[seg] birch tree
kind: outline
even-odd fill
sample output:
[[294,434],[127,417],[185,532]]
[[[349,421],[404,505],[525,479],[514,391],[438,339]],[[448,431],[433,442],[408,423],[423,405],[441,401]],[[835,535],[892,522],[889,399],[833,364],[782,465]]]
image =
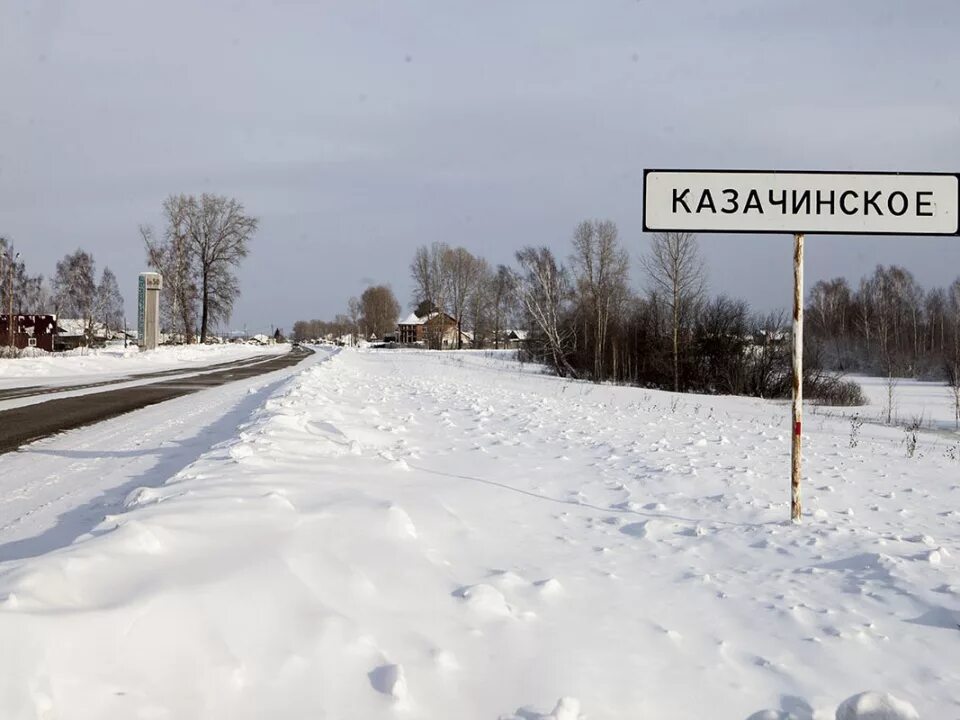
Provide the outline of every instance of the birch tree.
[[103,323],[104,328],[107,333],[114,330],[119,330],[123,320],[123,298],[115,275],[109,267],[105,267],[102,272],[100,281],[97,287],[97,319]]
[[681,332],[689,314],[702,297],[705,284],[705,273],[695,234],[687,232],[665,232],[654,234],[650,251],[641,262],[656,292],[667,303],[671,325],[672,345],[673,391],[680,391],[679,358],[680,354]]
[[[428,246],[422,246],[417,249],[410,267],[411,277],[414,283],[414,305],[421,308],[433,308],[428,312],[446,313],[449,300],[451,275],[449,263],[451,252],[450,246],[442,242],[435,242]],[[432,335],[426,338],[428,347],[442,348],[442,336],[446,323],[441,316],[439,321],[427,326]]]
[[544,338],[546,352],[557,374],[564,377],[576,377],[576,372],[566,357],[570,335],[568,326],[562,322],[562,316],[570,295],[570,284],[567,270],[558,263],[549,248],[527,246],[515,254],[521,269],[515,274],[513,283],[518,301]]
[[84,331],[88,341],[92,338],[94,316],[97,299],[97,288],[95,280],[95,267],[92,255],[78,248],[76,252],[67,255],[57,263],[54,280],[54,291],[57,314],[62,316],[78,318],[83,321]]
[[504,265],[499,265],[490,282],[489,290],[492,326],[492,330],[495,341],[495,347],[499,349],[507,324],[512,318],[515,303],[514,282],[514,277],[509,268]]
[[462,350],[463,319],[472,296],[477,290],[481,267],[478,259],[463,247],[457,247],[446,251],[443,266],[447,274],[448,280],[450,313],[456,322],[457,332],[457,348]]
[[617,227],[612,221],[584,221],[576,228],[573,238],[573,252],[571,260],[576,273],[576,282],[581,301],[592,324],[593,376],[598,383],[604,376],[604,361],[611,315],[626,297],[629,262],[627,253],[619,244]]

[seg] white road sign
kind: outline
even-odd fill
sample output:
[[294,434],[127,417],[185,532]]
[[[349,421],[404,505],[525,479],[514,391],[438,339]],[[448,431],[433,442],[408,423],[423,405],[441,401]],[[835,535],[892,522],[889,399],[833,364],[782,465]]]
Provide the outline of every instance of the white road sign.
[[779,233],[839,234],[960,235],[960,182],[956,174],[936,174],[819,172],[644,170],[644,231],[744,232]]

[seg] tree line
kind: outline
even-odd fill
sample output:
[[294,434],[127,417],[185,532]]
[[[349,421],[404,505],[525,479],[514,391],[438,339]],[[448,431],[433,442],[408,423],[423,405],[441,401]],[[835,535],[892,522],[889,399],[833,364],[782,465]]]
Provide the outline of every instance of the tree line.
[[[457,327],[457,347],[499,347],[507,328],[518,327],[529,331],[523,352],[563,376],[682,391],[778,397],[790,396],[790,320],[784,312],[757,313],[743,299],[707,293],[707,272],[694,234],[673,232],[652,234],[649,250],[639,259],[644,289],[636,290],[631,282],[629,257],[611,220],[589,220],[576,226],[565,258],[545,246],[526,246],[515,253],[513,266],[494,265],[464,248],[438,242],[416,248],[410,267],[413,292],[410,305],[421,319],[432,312],[445,312]],[[944,379],[956,386],[960,379],[960,278],[947,289],[924,290],[904,268],[880,266],[853,291],[843,277],[816,283],[809,292],[806,307],[804,390],[806,397],[836,404],[858,404],[864,400],[857,384],[841,380],[839,373],[853,371]],[[332,334],[381,332],[365,319],[370,315],[363,302],[353,299],[333,324],[303,322],[295,326],[295,335],[304,338]]]
[[299,342],[329,338],[343,338],[349,336],[355,341],[359,338],[374,338],[381,339],[396,328],[400,310],[400,306],[391,288],[386,285],[374,285],[367,288],[359,298],[353,297],[348,301],[346,313],[337,314],[333,321],[317,320],[300,320],[293,323],[292,333],[293,339]]
[[[567,257],[558,257],[548,246],[526,246],[515,253],[515,266],[493,265],[463,248],[439,242],[417,248],[409,269],[414,287],[411,305],[421,317],[434,310],[448,314],[458,328],[458,347],[468,341],[473,347],[499,347],[507,328],[518,327],[529,330],[523,352],[562,376],[684,391],[782,397],[790,395],[790,338],[784,313],[753,313],[745,301],[723,295],[711,297],[706,294],[706,271],[695,235],[688,233],[653,234],[649,251],[641,258],[640,267],[646,281],[643,291],[635,291],[631,283],[629,255],[621,242],[616,224],[609,220],[587,220],[575,227]],[[826,365],[813,356],[806,365],[804,382],[807,395],[852,404],[862,400],[858,387],[831,376]]]
[[808,325],[815,350],[830,368],[884,375],[943,378],[951,366],[960,365],[960,277],[946,288],[923,289],[909,271],[896,265],[887,266],[877,265],[872,274],[862,277],[855,289],[842,277],[817,282],[810,290],[807,308]]

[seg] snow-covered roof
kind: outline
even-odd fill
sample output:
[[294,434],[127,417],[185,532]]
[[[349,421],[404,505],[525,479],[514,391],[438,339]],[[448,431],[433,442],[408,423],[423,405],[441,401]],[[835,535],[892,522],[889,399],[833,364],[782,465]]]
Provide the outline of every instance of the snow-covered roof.
[[[86,321],[81,318],[57,318],[57,325],[60,330],[60,335],[69,336],[81,336],[85,334],[86,326]],[[94,321],[93,324],[93,334],[98,335],[104,333],[104,328],[103,323]]]
[[528,332],[525,330],[518,330],[510,330],[506,333],[508,337],[512,337],[518,340],[522,341],[527,339]]
[[415,313],[412,313],[404,319],[400,321],[399,325],[423,325],[427,318],[422,318],[418,317]]

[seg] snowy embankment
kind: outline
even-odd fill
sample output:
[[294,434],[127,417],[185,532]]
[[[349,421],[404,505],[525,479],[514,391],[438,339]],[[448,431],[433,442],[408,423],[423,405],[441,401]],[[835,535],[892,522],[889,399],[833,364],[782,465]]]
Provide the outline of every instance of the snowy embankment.
[[[899,438],[884,428],[864,427],[856,447],[848,447],[848,420],[820,417],[807,423],[805,522],[788,524],[788,416],[784,405],[746,399],[701,397],[565,382],[476,354],[346,351],[282,384],[234,439],[215,448],[161,486],[130,491],[125,507],[68,548],[0,567],[0,717],[150,718],[540,718],[771,719],[895,718],[960,716],[958,651],[960,462],[941,453],[907,458]],[[850,697],[868,689],[895,695]]]
[[45,353],[39,356],[13,359],[0,359],[0,389],[37,385],[50,386],[101,380],[181,368],[188,370],[218,363],[286,352],[290,346],[284,344],[263,346],[238,344],[162,346],[153,351],[141,353],[135,345],[127,347],[117,346],[94,350],[83,349],[62,353]]

